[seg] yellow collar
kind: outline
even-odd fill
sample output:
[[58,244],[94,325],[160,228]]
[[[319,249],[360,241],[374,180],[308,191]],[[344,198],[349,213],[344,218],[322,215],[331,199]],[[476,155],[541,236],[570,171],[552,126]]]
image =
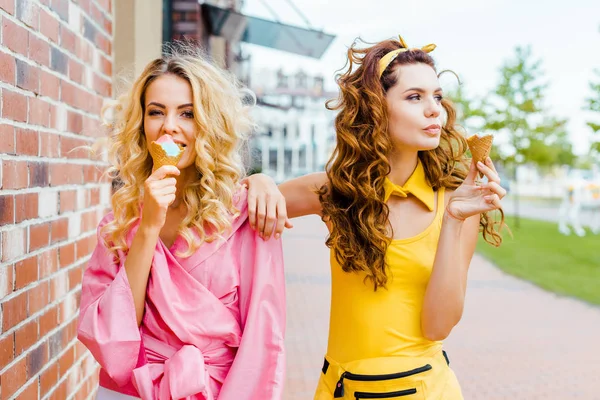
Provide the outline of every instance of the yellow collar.
[[411,194],[421,201],[430,211],[434,211],[434,204],[435,196],[433,188],[428,183],[425,174],[424,168],[420,160],[415,170],[408,180],[405,185],[401,186],[394,184],[390,179],[386,177],[384,182],[385,194],[384,200],[386,203],[391,195],[396,195],[402,197],[406,197]]

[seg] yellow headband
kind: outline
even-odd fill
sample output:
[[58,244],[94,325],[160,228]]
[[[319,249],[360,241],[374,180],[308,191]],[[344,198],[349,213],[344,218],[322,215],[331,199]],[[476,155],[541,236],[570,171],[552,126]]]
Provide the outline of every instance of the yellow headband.
[[412,50],[421,50],[427,53],[432,52],[436,48],[436,44],[429,44],[419,49],[417,48],[409,48],[401,36],[399,34],[399,41],[402,47],[398,49],[392,51],[386,54],[379,62],[379,78],[381,78],[382,74],[393,60],[400,54],[407,51]]

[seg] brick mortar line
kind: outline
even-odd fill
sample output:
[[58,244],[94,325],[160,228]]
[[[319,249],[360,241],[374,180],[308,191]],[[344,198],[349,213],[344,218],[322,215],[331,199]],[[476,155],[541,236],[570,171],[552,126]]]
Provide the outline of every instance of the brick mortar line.
[[[34,318],[44,314],[44,310],[51,308],[50,306],[54,306],[60,304],[60,300],[62,300],[74,293],[81,290],[81,283],[72,290],[66,293],[66,295],[57,300],[18,325],[19,329]],[[51,330],[28,349],[34,348],[42,342],[50,337],[61,329],[64,328],[79,317],[79,311],[73,317],[59,325],[55,328]],[[0,375],[3,375],[6,371],[10,369],[24,358],[26,358],[30,351],[23,351],[22,354],[14,359],[2,369],[0,371]],[[51,362],[59,359],[61,355],[65,353],[67,349],[64,349],[63,351],[53,358],[48,360],[47,365],[51,364]],[[17,327],[14,327],[1,335],[4,336],[8,333],[13,334]],[[68,343],[74,342],[72,341]]]
[[[75,339],[70,341],[66,349],[64,349],[53,358],[48,360],[44,367],[39,370],[36,375],[32,377],[21,386],[13,395],[10,400],[16,399],[24,390],[23,388],[27,387],[31,383],[38,379],[41,375],[48,370],[53,363],[58,362],[63,355],[68,351],[72,349],[76,344],[77,338],[73,338]],[[47,398],[65,379],[66,374],[61,374],[61,377],[58,379],[56,384],[48,390],[48,394],[43,398]],[[69,368],[69,371],[74,367],[83,362],[86,356],[85,356],[75,361]],[[77,315],[73,318],[65,323],[63,327],[69,324],[78,317]],[[54,331],[49,332],[47,336],[57,332],[60,328],[60,326],[56,328],[55,327]],[[27,354],[25,351],[25,358]],[[92,375],[91,373],[88,377]]]
[[[74,389],[74,390],[71,395],[67,396],[67,400],[69,400],[73,399],[84,384],[97,373],[95,369],[93,372],[84,377]],[[84,363],[83,362],[87,356],[87,354],[89,354],[92,358],[97,366],[99,365],[89,350],[88,349],[88,353],[78,361],[80,363]],[[95,393],[92,392],[92,394],[88,395],[88,398]]]
[[[68,185],[64,185],[47,187],[38,187],[34,188],[22,189],[0,190],[0,195],[16,195],[23,194],[44,193],[55,190],[58,191],[73,190],[82,188],[86,189],[101,188],[110,185],[110,181],[106,183],[88,183],[81,185],[72,184]],[[0,232],[5,229],[0,228]]]
[[[91,143],[98,141],[100,139],[104,139],[104,137],[97,137],[89,136],[85,135],[85,131],[81,134],[73,133],[69,131],[61,131],[57,129],[49,128],[42,125],[37,125],[31,124],[15,121],[0,117],[0,124],[11,126],[15,128],[38,131],[39,132],[50,133],[55,134],[69,138],[85,140]],[[6,152],[1,154],[7,154]]]
[[[9,232],[13,230],[25,228],[42,223],[50,223],[61,219],[67,217],[75,216],[92,211],[96,211],[104,209],[110,207],[110,204],[97,204],[90,207],[86,208],[82,210],[74,211],[70,211],[50,217],[46,217],[42,218],[39,217],[23,221],[21,223],[8,225],[0,228],[0,232]],[[7,263],[8,264],[12,264],[15,262]],[[5,264],[0,263],[1,266]],[[43,247],[47,249],[49,247]]]
[[[91,90],[87,87],[70,79],[68,75],[62,75],[47,67],[39,64],[31,63],[31,60],[17,53],[12,52],[11,50],[4,46],[0,46],[0,51],[28,64],[29,66],[33,66],[39,69],[65,81],[82,90],[86,93],[100,97],[104,99],[112,99],[112,97],[107,97]],[[87,111],[74,108],[74,107],[63,102],[55,100],[48,96],[39,95],[27,90],[20,88],[17,86],[10,85],[2,81],[0,83],[0,87],[9,89],[12,91],[31,97],[41,98],[49,102],[57,104],[62,104],[68,108],[79,111],[80,113],[91,116],[97,116],[97,114],[92,114]],[[59,94],[62,94],[62,86],[59,86]],[[112,80],[108,82],[112,85]],[[85,66],[89,64],[82,64]]]
[[[64,164],[79,165],[102,166],[107,164],[102,161],[94,161],[87,158],[52,158],[48,157],[28,156],[23,156],[6,154],[2,154],[2,161],[18,161],[41,162],[48,162],[48,164]],[[74,162],[75,160],[80,162]]]
[[[60,274],[63,271],[67,271],[77,266],[84,260],[88,261],[92,254],[88,254],[88,255],[81,257],[76,261],[68,266],[62,267],[58,266],[59,269],[51,274],[41,279],[36,280],[31,284],[17,290],[7,295],[0,300],[0,304],[9,301],[18,296],[31,289],[33,289],[39,286],[39,284],[49,281]],[[66,242],[65,241],[66,245],[74,244],[77,240],[84,239],[97,235],[96,229],[87,232],[83,232],[85,233],[78,239],[72,241]],[[23,324],[19,323],[14,327],[0,334],[2,337],[5,333],[13,331],[16,328],[21,326]],[[31,319],[32,315],[25,320]],[[8,264],[4,264],[5,267]]]
[[[96,0],[90,0],[97,5],[97,7],[104,16],[108,18],[112,21],[114,22],[114,18],[108,11],[104,10]],[[111,7],[113,10],[113,14],[114,12],[114,4],[113,0],[109,0],[111,3]],[[120,0],[115,0],[118,1]],[[114,33],[114,28],[113,31]]]
[[[0,230],[2,233],[11,231],[19,229],[29,228],[29,227],[43,223],[51,223],[59,220],[64,218],[68,218],[93,211],[103,210],[111,206],[108,204],[97,204],[96,207],[91,207],[81,211],[76,212],[74,211],[70,211],[66,213],[57,215],[53,217],[43,218],[39,218],[29,219],[18,224],[9,225],[10,228],[6,229],[5,230],[3,226]],[[31,255],[42,249],[49,249],[51,246],[47,246],[30,253],[25,254],[27,255]],[[16,263],[13,261],[12,262],[0,263],[0,266],[3,266]],[[29,258],[30,257],[26,257],[22,260]],[[59,243],[63,243],[64,246],[64,242],[56,242]],[[20,257],[15,259],[20,259]],[[82,232],[84,233],[88,231]],[[22,261],[20,260],[16,262]]]
[[[40,3],[38,0],[36,4],[40,10],[44,10],[53,16],[58,22],[59,26],[65,26],[75,35],[90,44],[109,59],[112,60],[112,56],[106,53],[89,40],[80,32],[75,32],[56,12],[45,5]],[[114,39],[114,35],[110,35],[91,18],[91,15],[87,14],[77,3],[81,15],[85,15],[98,31],[105,36],[105,38],[112,42]],[[30,27],[23,23],[16,15],[12,16],[2,10],[0,14],[1,15],[8,17],[18,23],[23,27],[33,32]],[[78,25],[83,28],[83,19]],[[45,37],[51,44],[50,38]],[[39,19],[37,24],[41,25]],[[56,46],[62,49],[57,43]],[[15,9],[15,14],[16,14],[16,7]],[[113,31],[114,33],[114,26]]]
[[[97,235],[97,228],[88,231],[80,232],[80,235],[74,238],[67,238],[66,240],[55,243],[34,251],[30,253],[25,254],[16,258],[0,264],[0,268],[2,268],[19,262],[32,257],[33,256],[37,256],[42,254],[49,250],[59,249],[59,247],[72,244],[79,240],[88,238],[88,237]],[[9,294],[0,300],[2,302],[8,301],[24,292],[23,288]],[[6,230],[1,232],[3,233],[7,231]],[[41,282],[40,280],[35,282]]]

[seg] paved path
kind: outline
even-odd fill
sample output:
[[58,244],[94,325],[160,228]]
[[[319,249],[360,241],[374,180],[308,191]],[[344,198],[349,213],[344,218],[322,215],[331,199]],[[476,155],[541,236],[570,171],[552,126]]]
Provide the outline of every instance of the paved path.
[[[566,400],[571,399],[600,400],[600,309],[572,299],[560,297],[502,273],[481,257],[476,255],[471,266],[465,312],[463,318],[446,343],[452,366],[460,380],[466,400],[494,400],[498,399],[525,400]],[[317,217],[309,217],[294,220],[295,228],[284,235],[288,307],[287,343],[288,359],[286,400],[308,400],[312,398],[326,347],[329,311],[330,277],[328,261],[329,254],[324,242],[326,231]]]

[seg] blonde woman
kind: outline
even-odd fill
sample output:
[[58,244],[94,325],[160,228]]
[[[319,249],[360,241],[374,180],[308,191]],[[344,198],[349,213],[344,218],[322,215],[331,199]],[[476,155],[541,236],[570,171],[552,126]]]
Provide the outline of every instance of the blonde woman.
[[[111,129],[108,150],[113,169],[124,184],[112,197],[112,211],[99,224],[97,245],[83,279],[78,336],[101,365],[98,399],[200,399],[207,400],[280,399],[282,391],[284,362],[283,341],[285,322],[284,282],[280,241],[263,241],[248,224],[247,192],[239,183],[243,173],[239,149],[245,134],[253,125],[242,102],[243,92],[229,75],[190,50],[179,50],[149,63],[127,94],[119,99]],[[148,152],[149,144],[166,136],[185,150],[176,166],[163,166],[153,171],[153,160]]]

